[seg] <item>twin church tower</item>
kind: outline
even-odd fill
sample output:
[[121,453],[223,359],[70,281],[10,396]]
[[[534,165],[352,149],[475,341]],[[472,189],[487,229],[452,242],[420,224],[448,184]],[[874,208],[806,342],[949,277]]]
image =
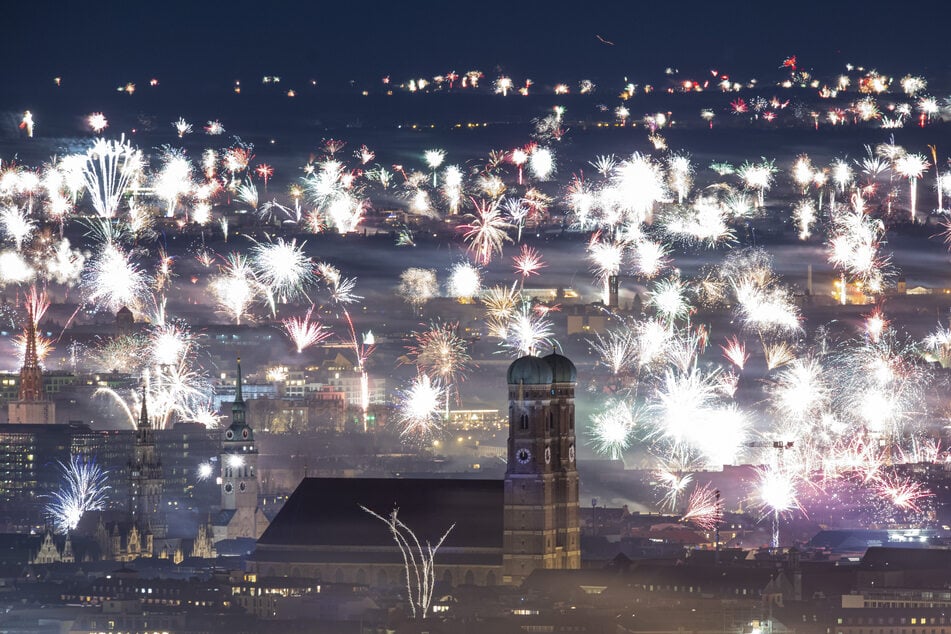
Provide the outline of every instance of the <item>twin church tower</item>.
[[503,536],[503,577],[507,583],[520,584],[534,569],[579,569],[581,563],[579,516],[579,479],[576,463],[575,412],[574,395],[577,377],[575,365],[567,358],[557,353],[545,357],[525,356],[513,361],[507,372],[509,415],[508,460],[504,483]]

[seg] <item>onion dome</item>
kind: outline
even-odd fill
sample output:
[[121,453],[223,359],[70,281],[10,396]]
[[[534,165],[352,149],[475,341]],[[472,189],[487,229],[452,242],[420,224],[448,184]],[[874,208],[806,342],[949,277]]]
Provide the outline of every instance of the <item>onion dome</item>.
[[552,372],[552,383],[576,383],[577,377],[576,367],[571,360],[564,356],[556,353],[549,354],[541,359],[550,365]]
[[508,385],[524,384],[529,385],[550,385],[553,379],[552,368],[546,361],[536,356],[524,356],[515,360],[509,367],[507,373]]

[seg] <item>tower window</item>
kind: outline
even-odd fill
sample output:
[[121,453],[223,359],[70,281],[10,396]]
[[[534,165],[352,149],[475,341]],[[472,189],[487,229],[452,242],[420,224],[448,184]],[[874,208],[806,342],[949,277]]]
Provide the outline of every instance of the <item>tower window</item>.
[[547,426],[549,431],[551,431],[554,426],[553,415],[550,411],[548,414]]
[[522,413],[520,417],[520,429],[525,430],[529,429],[528,428],[528,415],[524,413]]

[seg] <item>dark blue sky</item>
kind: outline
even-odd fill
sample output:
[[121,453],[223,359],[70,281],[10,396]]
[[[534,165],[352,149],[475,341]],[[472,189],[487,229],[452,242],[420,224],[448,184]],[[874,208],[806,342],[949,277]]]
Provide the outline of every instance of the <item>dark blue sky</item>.
[[[39,0],[10,3],[4,8],[0,39],[0,73],[16,81],[55,76],[93,78],[117,82],[154,76],[249,78],[268,73],[330,81],[374,78],[390,72],[395,78],[477,68],[493,75],[497,66],[517,77],[549,81],[656,73],[671,64],[694,72],[716,67],[736,73],[763,73],[776,68],[785,56],[796,53],[804,64],[831,73],[849,60],[893,72],[948,72],[942,33],[950,13],[943,2],[893,3],[883,10],[878,2],[720,2],[716,0],[677,2],[516,2],[485,1],[465,3],[452,0],[416,2],[339,1],[335,2],[204,2],[200,0],[77,2]],[[611,47],[597,40],[597,34],[614,43]]]

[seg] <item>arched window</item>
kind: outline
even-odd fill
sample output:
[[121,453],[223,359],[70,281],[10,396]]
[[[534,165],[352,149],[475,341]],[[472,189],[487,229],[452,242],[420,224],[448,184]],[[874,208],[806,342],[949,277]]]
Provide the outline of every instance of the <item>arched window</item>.
[[523,430],[527,430],[528,428],[528,417],[527,413],[522,413],[520,417],[520,429]]
[[474,574],[472,570],[468,570],[465,575],[465,584],[468,585],[474,585],[475,581]]
[[335,574],[334,579],[336,583],[343,583],[344,581],[344,573],[342,569],[341,568],[337,568]]
[[376,578],[376,585],[380,587],[384,587],[388,586],[388,578],[385,569],[381,569],[377,571]]
[[496,576],[494,571],[489,571],[486,577],[486,586],[492,586],[496,585]]
[[549,409],[547,423],[548,431],[552,431],[554,428],[554,419],[553,414]]
[[453,586],[453,578],[451,570],[447,569],[444,573],[442,579],[443,583],[449,586]]
[[366,572],[363,568],[359,568],[357,572],[356,577],[356,583],[358,584],[365,585],[367,582],[367,576]]

